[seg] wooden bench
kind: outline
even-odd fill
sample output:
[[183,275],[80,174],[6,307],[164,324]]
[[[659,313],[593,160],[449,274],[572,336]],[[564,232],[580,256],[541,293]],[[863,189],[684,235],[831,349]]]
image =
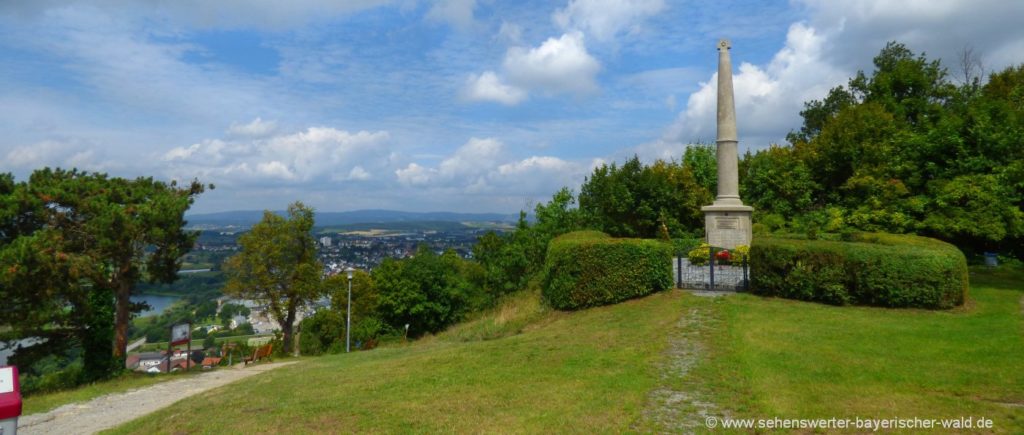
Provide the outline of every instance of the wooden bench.
[[272,344],[265,344],[267,345],[260,346],[256,348],[251,356],[245,356],[243,361],[246,366],[251,362],[256,362],[264,358],[272,361],[271,355],[272,353]]

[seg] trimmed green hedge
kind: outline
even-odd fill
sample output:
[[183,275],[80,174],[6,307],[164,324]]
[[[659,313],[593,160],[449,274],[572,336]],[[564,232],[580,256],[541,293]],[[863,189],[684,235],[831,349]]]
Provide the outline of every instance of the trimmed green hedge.
[[943,309],[961,305],[965,300],[968,287],[968,274],[965,256],[955,246],[933,239],[918,236],[877,233],[858,233],[844,236],[845,241],[803,240],[762,237],[755,238],[750,253],[752,291],[758,294],[840,305],[852,304],[891,307],[907,307]]
[[546,258],[542,288],[542,295],[549,305],[557,309],[568,310],[611,304],[663,290],[672,288],[672,248],[670,244],[653,240],[611,238],[602,232],[582,231],[563,235],[550,242]]

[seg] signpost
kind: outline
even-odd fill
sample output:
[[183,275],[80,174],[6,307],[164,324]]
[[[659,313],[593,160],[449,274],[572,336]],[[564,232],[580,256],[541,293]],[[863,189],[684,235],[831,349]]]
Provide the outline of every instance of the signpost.
[[17,427],[17,421],[22,411],[22,402],[18,380],[18,371],[16,366],[5,366],[0,368],[0,435],[16,435]]
[[191,323],[179,323],[171,326],[171,338],[169,343],[167,359],[167,373],[170,373],[171,369],[171,361],[173,346],[188,343],[187,350],[185,369],[189,370],[191,355]]

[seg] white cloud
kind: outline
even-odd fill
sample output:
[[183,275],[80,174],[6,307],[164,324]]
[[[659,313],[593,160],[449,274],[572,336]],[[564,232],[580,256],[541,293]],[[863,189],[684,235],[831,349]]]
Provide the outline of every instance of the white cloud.
[[486,71],[481,74],[471,74],[463,88],[462,95],[466,101],[491,101],[511,106],[519,103],[526,99],[531,91],[541,92],[548,95],[565,94],[583,95],[597,92],[596,74],[602,69],[600,63],[588,52],[584,42],[584,34],[578,31],[573,31],[556,38],[549,38],[540,45],[532,48],[515,46],[508,49],[503,60],[504,75],[510,83],[506,84],[494,71]]
[[428,12],[426,16],[428,20],[439,22],[446,22],[458,28],[464,29],[471,27],[475,24],[474,17],[474,11],[476,4],[476,0],[437,0]]
[[94,150],[72,143],[50,140],[45,140],[34,144],[14,147],[6,153],[4,164],[10,168],[29,169],[35,169],[43,167],[49,167],[76,168],[95,171],[100,171],[110,167],[98,158]]
[[491,101],[500,103],[505,105],[512,106],[522,102],[527,96],[526,92],[518,88],[503,83],[497,75],[492,71],[487,71],[479,75],[474,74],[469,77],[463,91],[463,96],[466,100],[473,101]]
[[531,156],[526,158],[499,165],[488,173],[488,181],[494,191],[510,194],[519,193],[526,194],[538,200],[548,200],[551,194],[563,187],[577,188],[593,167],[593,162],[587,163],[562,159],[554,156]]
[[238,124],[234,123],[228,128],[228,133],[235,136],[258,138],[268,136],[276,130],[276,123],[272,121],[263,121],[259,116],[251,122],[247,124]]
[[517,24],[503,21],[499,29],[498,36],[501,39],[513,44],[519,44],[522,39],[522,28]]
[[371,174],[361,167],[357,165],[352,168],[348,175],[347,180],[354,180],[365,181],[371,179]]
[[526,159],[502,165],[497,168],[497,173],[501,175],[520,175],[534,171],[563,171],[572,169],[573,164],[569,162],[556,157],[546,156],[533,156]]
[[171,38],[144,23],[106,14],[95,8],[64,7],[48,11],[35,22],[1,21],[4,25],[10,23],[8,38],[22,49],[58,59],[58,70],[65,70],[96,98],[95,105],[101,107],[114,107],[113,116],[125,117],[124,112],[157,117],[163,120],[185,119],[194,122],[218,120],[228,117],[246,116],[249,110],[276,107],[284,104],[289,98],[261,77],[245,74],[219,64],[200,64],[186,61],[187,57],[201,52],[201,47]]
[[610,40],[622,31],[637,32],[641,21],[662,11],[665,6],[663,0],[570,0],[569,4],[563,9],[556,10],[552,17],[555,23],[565,29],[576,29],[581,30],[601,41]]
[[278,134],[263,138],[209,139],[184,147],[177,147],[165,152],[161,158],[171,169],[169,175],[179,179],[199,178],[217,183],[268,177],[291,183],[325,182],[341,180],[369,180],[371,171],[367,169],[368,165],[383,168],[389,165],[389,156],[392,152],[389,146],[389,133],[382,131],[375,132],[361,131],[353,133],[328,127],[310,127],[303,131],[287,134]]
[[443,176],[451,178],[478,174],[495,164],[504,145],[495,138],[472,138],[451,156],[443,160],[439,166],[439,173]]
[[296,174],[292,172],[290,168],[282,162],[274,160],[275,161],[261,162],[257,164],[256,175],[281,179],[286,180],[293,180],[296,178]]
[[437,173],[437,170],[432,170],[415,163],[411,163],[405,168],[400,168],[395,171],[398,181],[404,184],[411,185],[424,185],[430,182],[433,175]]
[[415,163],[411,163],[406,167],[395,171],[398,180],[404,184],[415,185],[421,185],[432,183],[439,185],[460,185],[471,184],[478,181],[487,171],[495,166],[503,149],[503,144],[495,138],[474,138],[470,139],[451,155],[443,159],[436,168],[427,168]]
[[395,171],[398,182],[402,185],[416,188],[418,192],[428,192],[437,196],[488,195],[488,200],[508,204],[525,198],[527,203],[545,199],[563,186],[577,187],[589,171],[598,164],[597,160],[586,163],[567,160],[552,156],[531,156],[517,159],[507,156],[504,144],[493,138],[472,138],[432,168],[419,163],[411,163]]
[[[300,26],[312,20],[344,15],[389,3],[392,0],[296,0],[285,2],[274,0],[179,0],[173,1],[151,0],[104,0],[90,2],[89,7],[113,13],[128,13],[148,16],[154,18],[167,18],[201,28],[232,28],[247,27],[276,30]],[[84,2],[70,0],[41,0],[25,2],[0,2],[0,12],[11,12],[24,15],[42,14],[58,9],[79,5]]]
[[[764,68],[742,61],[733,76],[737,122],[741,144],[758,148],[782,141],[786,133],[800,124],[799,112],[805,101],[822,97],[829,89],[847,78],[848,74],[825,61],[826,37],[802,22],[790,26],[785,45]],[[682,150],[688,142],[713,142],[715,138],[717,97],[717,72],[709,80],[700,84],[700,89],[690,95],[685,108],[660,140],[645,145],[653,155]],[[733,59],[742,58],[742,46],[734,46],[731,54]]]
[[905,44],[917,53],[926,52],[930,59],[941,58],[952,74],[956,72],[955,58],[964,47],[969,45],[982,55],[988,70],[1001,69],[1021,62],[1021,49],[1024,45],[1024,35],[1015,30],[1020,28],[1020,17],[1024,16],[1024,1],[980,0],[969,2],[950,0],[915,0],[896,2],[881,0],[869,0],[854,2],[838,2],[819,0],[800,0],[810,11],[809,24],[828,36],[829,41],[828,60],[835,65],[851,70],[870,68],[870,61],[887,42],[895,40]]
[[[836,2],[820,0],[802,0],[809,10],[810,19],[790,25],[784,46],[763,66],[742,62],[734,73],[735,102],[741,146],[760,148],[774,142],[782,142],[786,133],[803,124],[799,114],[804,102],[825,97],[832,87],[843,85],[859,70],[873,71],[872,59],[888,41],[899,41],[918,54],[926,54],[929,59],[940,59],[954,77],[958,74],[955,58],[965,46],[971,46],[982,55],[984,64],[990,72],[1019,62],[1024,39],[1021,33],[1004,31],[1019,26],[1019,17],[1024,15],[1024,3],[990,0],[968,3],[949,0],[893,2],[878,0],[855,2]],[[687,98],[686,106],[661,138],[639,147],[654,155],[680,151],[689,141],[714,141],[717,74],[712,76]],[[734,44],[732,55],[734,62],[745,57],[743,44]]]
[[599,62],[588,53],[584,41],[584,35],[580,32],[568,32],[557,38],[549,38],[539,46],[534,48],[514,47],[509,49],[503,63],[507,75],[512,84],[530,89],[537,89],[551,94],[560,93],[586,94],[597,90],[595,76],[601,67]]

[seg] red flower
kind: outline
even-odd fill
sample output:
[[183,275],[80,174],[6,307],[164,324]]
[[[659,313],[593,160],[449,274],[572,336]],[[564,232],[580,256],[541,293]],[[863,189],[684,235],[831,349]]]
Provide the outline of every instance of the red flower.
[[718,260],[726,261],[730,260],[731,256],[730,252],[727,250],[723,250],[718,252],[717,252],[715,256]]

